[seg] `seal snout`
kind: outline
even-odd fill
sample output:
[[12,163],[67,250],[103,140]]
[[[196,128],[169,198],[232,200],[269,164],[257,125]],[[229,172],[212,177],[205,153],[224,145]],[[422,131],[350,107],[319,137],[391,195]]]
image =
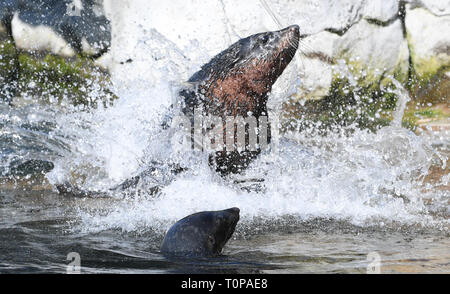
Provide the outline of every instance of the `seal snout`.
[[239,215],[240,211],[240,209],[236,207],[235,207],[225,210],[231,213]]
[[279,31],[282,37],[282,40],[286,41],[287,39],[289,46],[295,48],[295,50],[298,46],[298,42],[300,38],[300,27],[297,25],[292,25],[288,27],[287,27],[284,29],[280,31]]
[[300,33],[300,27],[297,25],[292,25],[288,27],[285,27],[287,28],[281,30],[281,32],[295,34],[295,35],[299,35]]
[[232,207],[234,208],[230,208],[223,211],[228,214],[228,220],[231,221],[232,227],[233,225],[233,230],[240,218],[240,209],[236,207]]
[[294,33],[299,33],[300,31],[300,27],[297,25],[292,25],[288,27],[287,26],[287,30],[288,30]]

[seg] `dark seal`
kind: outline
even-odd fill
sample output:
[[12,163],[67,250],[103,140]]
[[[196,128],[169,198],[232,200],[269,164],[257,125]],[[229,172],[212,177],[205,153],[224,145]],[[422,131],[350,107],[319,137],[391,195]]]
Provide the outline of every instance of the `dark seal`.
[[[226,117],[241,117],[246,118],[250,115],[257,120],[257,128],[261,128],[260,119],[264,117],[267,119],[267,99],[273,85],[294,57],[299,44],[300,35],[298,25],[293,25],[279,31],[259,33],[240,40],[216,56],[189,79],[190,87],[180,91],[182,103],[182,112],[194,122],[194,113],[199,110],[202,116],[212,115],[220,118],[226,122]],[[177,174],[186,170],[182,167],[174,166],[168,171],[164,164],[159,163],[152,165],[137,175],[117,186],[110,189],[112,192],[136,188],[144,179],[149,178],[151,194],[158,192],[160,187],[165,186]],[[260,154],[261,148],[255,150],[231,151],[225,148],[211,153],[209,161],[216,171],[224,175],[231,173],[238,173],[247,167],[254,158]],[[56,186],[58,193],[82,197],[90,196],[97,197],[107,197],[108,193],[101,192],[83,191],[68,183]],[[169,115],[163,123],[163,128],[168,128],[173,117]],[[155,174],[169,175],[163,179],[155,179]],[[223,127],[223,141],[226,142],[227,128]],[[269,127],[265,140],[270,143],[270,129]],[[251,143],[247,126],[246,133],[246,142]],[[260,136],[257,141],[258,146],[262,145]],[[227,132],[236,133],[235,129]]]
[[[213,58],[187,81],[194,86],[190,89],[185,89],[180,92],[184,103],[182,111],[185,115],[193,116],[195,111],[200,111],[204,117],[209,115],[222,118],[225,127],[226,117],[239,117],[246,118],[252,115],[260,128],[260,118],[263,116],[267,117],[267,99],[273,85],[283,72],[294,56],[298,47],[300,37],[299,26],[293,25],[279,31],[259,33],[240,40]],[[261,152],[260,148],[253,150],[237,150],[231,151],[225,147],[210,155],[210,162],[220,174],[236,173],[241,171]],[[223,139],[226,143],[227,135],[227,129],[223,126]],[[246,147],[250,143],[248,129],[246,135]],[[265,140],[270,143],[270,130]],[[236,130],[228,130],[228,133],[236,133]]]
[[223,248],[232,235],[239,220],[239,214],[240,210],[237,208],[230,208],[230,209],[219,211],[208,211],[196,213],[188,216],[180,220],[169,229],[165,237],[160,251],[165,255],[172,256],[214,257],[221,254]]

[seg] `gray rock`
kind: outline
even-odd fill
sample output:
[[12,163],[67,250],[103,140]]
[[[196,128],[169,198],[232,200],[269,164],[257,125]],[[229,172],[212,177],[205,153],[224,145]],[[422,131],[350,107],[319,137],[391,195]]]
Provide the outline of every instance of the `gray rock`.
[[399,0],[370,0],[364,2],[363,14],[365,18],[370,19],[377,20],[383,22],[387,22],[396,18],[398,18],[399,6]]
[[380,26],[370,23],[363,19],[361,22],[351,27],[344,36],[337,41],[337,45],[335,49],[334,56],[344,56],[347,58],[351,58],[356,61],[373,70],[377,70],[379,73],[392,74],[399,66],[402,73],[406,73],[408,69],[408,50],[407,43],[403,36],[401,21],[397,20],[392,24],[388,26]]
[[[8,0],[3,18],[9,17],[12,24],[12,33],[18,47],[25,50],[47,50],[53,53],[70,56],[75,54],[75,52],[98,56],[107,51],[110,46],[111,40],[111,28],[109,20],[103,15],[99,13],[99,4],[91,0],[81,0],[82,7],[75,6],[71,0]],[[17,13],[16,17],[12,18],[13,13]],[[69,44],[70,48],[66,48]]]
[[396,71],[405,75],[407,74],[409,63],[408,64],[409,55],[407,42],[403,35],[401,21],[397,20],[393,23],[387,26],[380,26],[369,22],[364,19],[354,25],[342,36],[328,32],[323,32],[310,36],[303,41],[304,46],[308,48],[313,48],[314,52],[307,53],[301,71],[302,79],[302,83],[300,87],[300,96],[311,99],[318,99],[327,95],[331,85],[334,72],[330,63],[331,59],[338,59],[343,58],[352,62],[371,75],[375,78],[379,77],[383,74],[392,74]]
[[417,0],[412,2],[419,2],[415,5],[425,8],[437,16],[439,16],[450,15],[450,0]]
[[416,71],[419,75],[426,74],[433,74],[442,66],[450,64],[450,34],[445,32],[450,32],[450,15],[438,17],[424,8],[413,8],[412,10],[410,5],[407,10],[405,23],[408,36],[409,45],[412,52],[412,60]]

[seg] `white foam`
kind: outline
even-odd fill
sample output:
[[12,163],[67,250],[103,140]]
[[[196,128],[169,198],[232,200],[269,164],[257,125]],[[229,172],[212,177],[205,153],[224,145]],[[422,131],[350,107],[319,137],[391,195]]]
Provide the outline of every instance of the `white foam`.
[[[263,193],[248,192],[220,177],[211,171],[202,155],[182,154],[167,143],[167,137],[160,129],[161,116],[176,96],[181,83],[214,53],[213,44],[205,52],[204,45],[209,30],[194,30],[197,35],[182,36],[183,41],[174,41],[174,32],[170,31],[169,37],[157,30],[154,22],[144,17],[146,4],[120,7],[124,12],[109,13],[113,16],[113,73],[114,91],[120,97],[111,108],[100,108],[91,112],[75,112],[57,117],[58,130],[55,136],[65,136],[73,149],[60,159],[48,177],[52,183],[73,182],[84,188],[97,190],[106,189],[134,175],[153,159],[163,161],[170,157],[195,158],[190,164],[191,171],[178,177],[163,189],[158,197],[129,197],[121,201],[113,201],[102,211],[79,207],[83,230],[96,231],[114,228],[129,231],[152,228],[165,229],[171,222],[197,211],[223,209],[236,206],[240,208],[242,222],[249,222],[258,217],[276,219],[288,215],[295,215],[298,219],[327,218],[349,221],[359,225],[373,224],[379,221],[394,221],[404,223],[433,223],[434,219],[427,213],[424,198],[449,197],[445,192],[424,193],[419,179],[425,175],[433,158],[433,149],[426,141],[397,125],[381,129],[376,135],[360,130],[347,137],[332,136],[310,138],[302,134],[295,134],[291,140],[282,140],[276,151],[261,156],[244,175],[235,177],[265,179]],[[287,98],[285,90],[299,81],[289,75],[285,80],[278,83],[271,101],[280,101]],[[175,26],[181,33],[193,30],[191,26],[184,28],[181,21]],[[230,41],[225,30],[221,34],[226,43]],[[208,6],[201,12],[208,14]],[[194,22],[190,25],[206,26]]]

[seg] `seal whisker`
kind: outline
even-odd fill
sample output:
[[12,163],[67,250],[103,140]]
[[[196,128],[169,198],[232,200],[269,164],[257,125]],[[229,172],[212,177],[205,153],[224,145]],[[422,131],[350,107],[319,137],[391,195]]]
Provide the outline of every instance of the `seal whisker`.
[[299,50],[301,48],[303,48],[307,50],[310,52],[315,52],[316,50],[302,42],[300,42]]
[[306,67],[304,61],[304,56],[300,54],[299,61],[300,59],[301,65],[301,70],[304,71],[305,71]]

